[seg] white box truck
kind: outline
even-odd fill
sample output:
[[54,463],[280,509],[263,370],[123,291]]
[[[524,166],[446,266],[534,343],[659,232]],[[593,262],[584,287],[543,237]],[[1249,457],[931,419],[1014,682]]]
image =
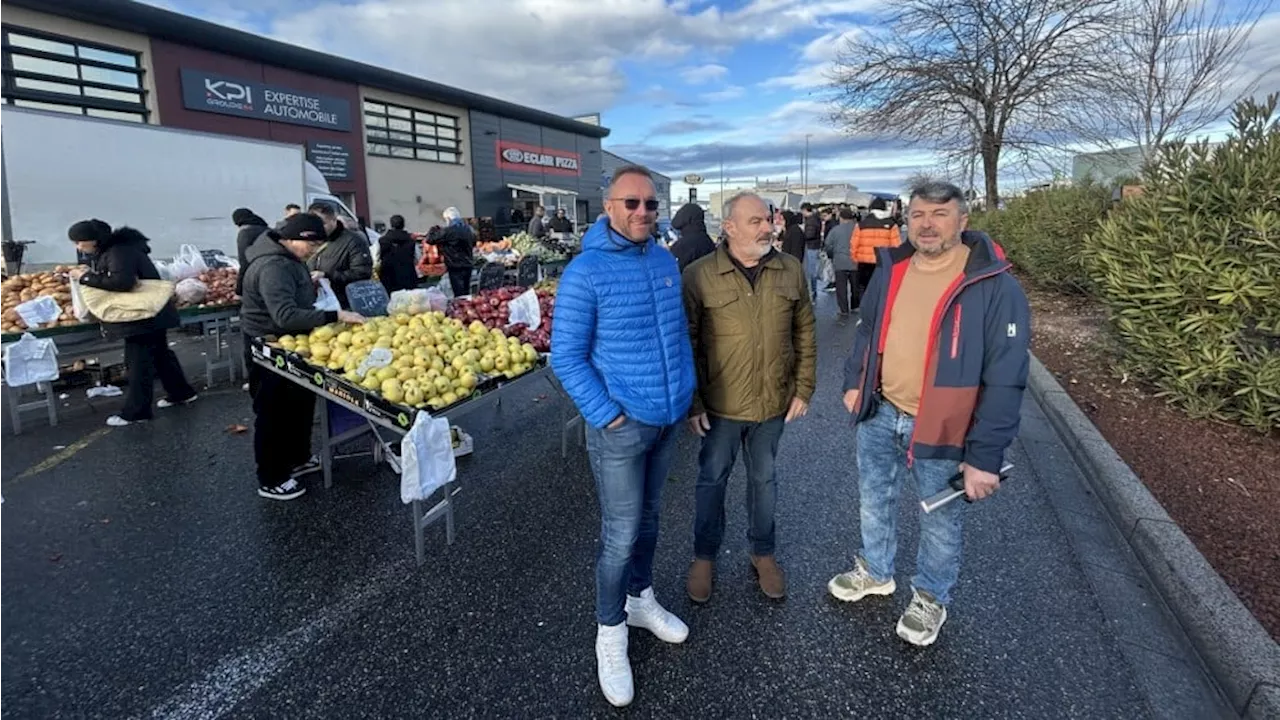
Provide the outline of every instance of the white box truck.
[[220,250],[234,258],[236,229],[230,219],[233,209],[247,206],[273,225],[289,202],[304,206],[319,201],[333,205],[347,226],[357,228],[352,211],[330,192],[322,174],[306,160],[303,146],[73,115],[6,107],[0,117],[3,163],[3,234],[5,242],[35,241],[25,248],[23,270],[76,262],[76,252],[65,233],[75,221],[96,217],[114,226],[132,226],[150,238],[153,258],[162,259],[173,257],[184,243],[204,250]]

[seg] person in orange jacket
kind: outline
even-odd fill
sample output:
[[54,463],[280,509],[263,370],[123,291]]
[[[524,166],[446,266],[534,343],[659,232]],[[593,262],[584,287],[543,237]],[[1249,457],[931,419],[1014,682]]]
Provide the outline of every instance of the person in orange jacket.
[[902,243],[898,225],[890,215],[886,201],[878,197],[872,200],[869,213],[855,226],[850,242],[851,254],[857,266],[857,299],[859,305],[876,267],[876,249],[880,247],[896,247]]

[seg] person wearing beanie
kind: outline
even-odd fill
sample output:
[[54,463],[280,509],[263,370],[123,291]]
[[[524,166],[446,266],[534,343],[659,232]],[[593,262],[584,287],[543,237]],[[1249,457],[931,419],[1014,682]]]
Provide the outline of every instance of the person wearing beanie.
[[[247,263],[246,252],[248,248],[268,227],[267,222],[248,208],[238,208],[232,214],[232,222],[237,228],[236,244],[237,248],[237,259],[242,270]],[[236,296],[242,295],[243,287],[243,274],[238,274],[236,284]]]
[[[167,330],[179,326],[180,320],[175,302],[172,298],[155,317],[135,321],[116,323],[102,322],[102,329],[107,338],[124,340],[127,383],[124,405],[119,413],[108,418],[107,425],[117,427],[151,419],[155,380],[159,379],[167,395],[156,406],[163,409],[195,401],[197,394],[185,377],[181,366],[167,342]],[[149,240],[136,229],[124,227],[114,230],[102,220],[92,219],[74,223],[68,230],[68,236],[80,253],[90,257],[91,267],[73,269],[69,275],[85,286],[113,292],[126,293],[132,291],[140,280],[160,280],[161,276],[149,256]]]
[[[241,304],[241,327],[246,338],[306,334],[323,325],[334,322],[363,323],[365,318],[347,311],[324,311],[315,309],[316,293],[313,279],[306,262],[329,237],[324,221],[315,214],[301,213],[286,219],[278,230],[266,230],[247,248],[247,261],[241,271],[244,280]],[[315,394],[254,363],[250,363],[250,391],[255,415],[254,432],[254,449],[260,497],[277,500],[292,500],[306,492],[297,480],[320,469],[319,461],[310,454]]]
[[449,207],[442,214],[447,226],[440,228],[433,228],[428,235],[427,242],[440,247],[449,277],[454,297],[459,297],[470,294],[470,288],[474,259],[474,248],[476,241],[476,236],[472,228],[463,221],[460,211],[453,207]]

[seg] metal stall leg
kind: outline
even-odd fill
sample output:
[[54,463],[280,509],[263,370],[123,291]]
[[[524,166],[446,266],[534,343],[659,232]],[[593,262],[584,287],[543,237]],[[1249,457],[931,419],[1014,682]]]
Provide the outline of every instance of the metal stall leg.
[[321,430],[321,448],[320,457],[325,490],[330,489],[332,485],[333,467],[333,451],[329,415],[327,402],[321,397],[315,405],[319,410]]
[[213,387],[214,372],[225,369],[228,373],[230,382],[234,384],[237,379],[237,364],[235,360],[223,353],[222,341],[225,336],[230,334],[230,319],[218,319],[206,323],[205,337],[208,348],[208,341],[212,341],[212,352],[206,351],[205,357],[206,379],[206,387]]

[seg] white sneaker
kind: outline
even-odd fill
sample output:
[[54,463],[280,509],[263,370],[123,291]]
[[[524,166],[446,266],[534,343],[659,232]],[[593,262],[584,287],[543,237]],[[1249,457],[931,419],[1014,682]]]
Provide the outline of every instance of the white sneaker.
[[940,630],[947,618],[947,610],[931,594],[913,589],[913,599],[897,624],[896,631],[900,638],[912,644],[923,647],[933,644],[936,640]]
[[689,630],[686,624],[675,615],[661,606],[656,599],[652,587],[644,590],[639,597],[628,596],[626,601],[627,625],[648,630],[661,640],[668,643],[679,644],[686,640]]
[[131,421],[126,420],[117,415],[112,415],[106,421],[106,425],[113,427],[122,427],[132,425]]
[[628,627],[624,622],[614,626],[598,625],[596,644],[599,683],[606,700],[615,707],[624,707],[632,702],[634,695],[633,677],[628,655]]
[[198,399],[198,395],[192,395],[191,397],[180,402],[172,402],[167,398],[163,398],[157,402],[157,408],[161,409],[165,409],[173,407],[177,405],[184,405],[192,403]]
[[834,597],[845,602],[855,602],[869,595],[892,595],[896,590],[896,584],[894,579],[890,578],[886,581],[878,581],[872,577],[863,559],[860,557],[855,560],[855,568],[832,578],[828,584],[829,593]]

